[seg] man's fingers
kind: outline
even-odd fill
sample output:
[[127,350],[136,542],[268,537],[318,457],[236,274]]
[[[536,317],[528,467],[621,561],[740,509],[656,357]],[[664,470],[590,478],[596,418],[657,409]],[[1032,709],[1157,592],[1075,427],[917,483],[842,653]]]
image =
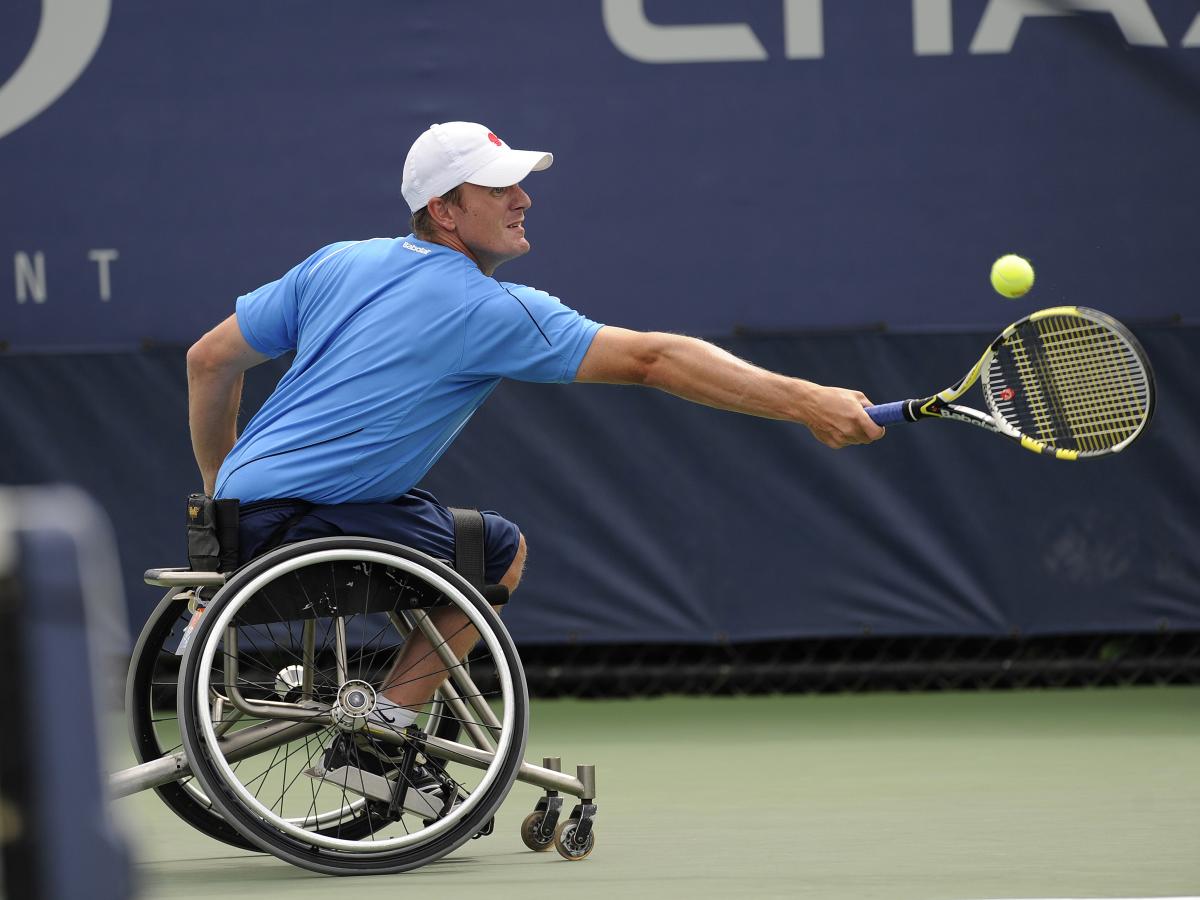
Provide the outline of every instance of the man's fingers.
[[865,434],[869,441],[877,440],[884,436],[885,432],[884,428],[875,423],[873,419],[865,412],[865,407],[872,405],[861,393],[860,396],[865,403],[860,411],[860,421],[863,433]]
[[825,445],[833,449],[840,449],[850,445],[867,444],[882,438],[886,433],[885,429],[875,423],[865,411],[866,407],[873,405],[870,399],[861,391],[851,389],[827,388],[823,391],[827,400],[823,413],[817,421],[808,423],[811,431]]

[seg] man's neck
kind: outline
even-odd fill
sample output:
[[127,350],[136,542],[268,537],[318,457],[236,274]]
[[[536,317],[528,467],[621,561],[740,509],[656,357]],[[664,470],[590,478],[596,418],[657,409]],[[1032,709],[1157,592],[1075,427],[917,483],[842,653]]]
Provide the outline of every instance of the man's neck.
[[494,265],[488,267],[486,263],[480,260],[454,233],[442,231],[434,235],[423,239],[430,243],[434,243],[444,246],[461,253],[473,261],[485,275],[491,276],[498,266]]

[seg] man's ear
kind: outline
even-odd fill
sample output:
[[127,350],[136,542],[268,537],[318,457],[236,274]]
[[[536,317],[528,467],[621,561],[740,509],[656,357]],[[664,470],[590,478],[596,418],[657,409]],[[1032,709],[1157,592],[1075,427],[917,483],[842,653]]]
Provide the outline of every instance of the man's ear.
[[433,197],[428,201],[427,208],[430,216],[436,224],[446,231],[453,232],[456,230],[456,224],[449,210],[450,204],[445,201],[443,197]]

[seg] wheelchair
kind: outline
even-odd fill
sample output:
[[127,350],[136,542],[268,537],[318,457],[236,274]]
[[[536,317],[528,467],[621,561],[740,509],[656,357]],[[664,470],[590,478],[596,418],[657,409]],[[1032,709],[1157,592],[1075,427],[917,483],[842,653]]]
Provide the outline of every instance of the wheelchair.
[[[280,546],[227,574],[174,568],[148,570],[145,582],[166,589],[135,644],[126,685],[126,709],[137,765],[109,777],[114,797],[152,788],[177,816],[207,835],[235,847],[266,852],[314,872],[337,875],[400,873],[431,863],[471,840],[492,833],[494,816],[517,779],[545,790],[521,826],[522,841],[533,851],[556,849],[565,860],[584,860],[594,848],[595,767],[578,765],[575,777],[562,772],[559,758],[544,758],[540,767],[523,761],[530,717],[526,680],[515,645],[493,607],[508,600],[503,585],[477,590],[451,566],[400,544],[370,538],[326,537]],[[419,633],[448,677],[412,725],[398,731],[382,727],[370,715],[383,682],[404,643]],[[463,663],[454,657],[434,622],[447,610],[456,609],[480,635],[475,649]],[[386,749],[378,764],[339,769],[352,774],[333,780],[324,764],[334,745]],[[563,794],[578,799],[567,814]]]

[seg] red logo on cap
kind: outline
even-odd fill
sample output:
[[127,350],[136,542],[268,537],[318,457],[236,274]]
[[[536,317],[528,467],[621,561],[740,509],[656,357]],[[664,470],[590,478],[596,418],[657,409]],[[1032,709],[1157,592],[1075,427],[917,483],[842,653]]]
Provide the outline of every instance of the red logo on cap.
[[502,146],[502,141],[493,133],[489,132],[487,137],[491,142],[497,146]]
[[1014,399],[1017,393],[1010,387],[1005,387],[999,394],[999,398],[1003,401],[1010,401]]

